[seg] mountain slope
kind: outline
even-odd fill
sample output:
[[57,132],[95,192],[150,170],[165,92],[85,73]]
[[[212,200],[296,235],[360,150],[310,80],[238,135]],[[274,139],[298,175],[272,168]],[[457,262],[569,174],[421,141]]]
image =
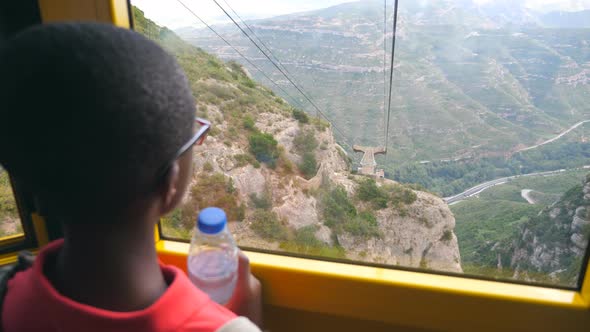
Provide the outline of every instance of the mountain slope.
[[[582,269],[583,259],[590,235],[590,182],[586,170],[578,170],[547,177],[523,177],[489,189],[475,197],[451,206],[456,219],[456,232],[461,245],[461,253],[464,271],[473,274],[482,274],[495,278],[504,278],[569,287],[575,287]],[[534,202],[526,201],[522,194],[525,188],[532,190]]]
[[542,281],[559,284],[565,286],[576,286],[582,267],[584,255],[590,239],[590,176],[583,183],[572,188],[565,193],[559,201],[549,206],[536,216],[532,218],[524,225],[518,237],[514,242],[512,254],[509,264],[515,271],[515,277],[525,280]]
[[379,181],[350,173],[350,161],[344,150],[336,143],[329,125],[292,107],[268,89],[252,81],[247,71],[235,62],[225,62],[185,43],[168,29],[159,27],[134,7],[135,29],[159,43],[176,57],[187,74],[195,97],[198,115],[213,120],[213,129],[205,144],[195,148],[194,177],[183,205],[163,220],[162,229],[165,236],[188,239],[198,210],[208,206],[219,206],[226,210],[232,231],[240,245],[273,250],[281,250],[299,253],[457,272],[461,271],[457,239],[453,232],[454,218],[446,205],[439,197],[386,180]]
[[[507,1],[495,2],[479,6],[470,1],[433,1],[400,4],[394,75],[392,125],[387,169],[420,161],[504,155],[541,141],[577,122],[590,116],[590,104],[586,102],[590,91],[590,29],[547,29],[537,25],[539,18],[522,6]],[[380,2],[364,1],[343,4],[321,10],[249,22],[252,28],[286,66],[289,71],[353,143],[381,145],[384,139],[382,8]],[[278,81],[292,96],[298,94],[232,25],[216,27],[223,35]],[[178,31],[182,38],[224,58],[242,61],[209,31],[186,28]],[[252,72],[255,78],[264,81],[257,72]]]

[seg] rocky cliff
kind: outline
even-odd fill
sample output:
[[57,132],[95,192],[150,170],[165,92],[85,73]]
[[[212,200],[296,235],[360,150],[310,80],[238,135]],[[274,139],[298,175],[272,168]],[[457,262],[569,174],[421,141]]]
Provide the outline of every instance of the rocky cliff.
[[[202,105],[209,110],[208,115],[218,121],[216,125],[220,130],[219,134],[209,139],[205,146],[197,148],[195,160],[197,181],[215,171],[230,179],[234,186],[238,201],[246,207],[244,222],[231,223],[241,245],[269,249],[283,249],[300,251],[302,246],[284,248],[284,243],[289,241],[289,235],[285,238],[274,238],[263,232],[252,231],[249,226],[256,222],[258,208],[251,202],[253,197],[267,197],[270,201],[270,208],[285,227],[294,231],[313,229],[314,238],[326,246],[340,246],[344,258],[412,267],[418,267],[457,272],[461,271],[457,239],[453,232],[455,220],[448,207],[440,198],[426,192],[414,191],[417,199],[409,204],[395,205],[388,201],[385,208],[379,209],[355,200],[357,188],[367,178],[350,173],[346,153],[335,141],[330,128],[318,129],[316,125],[301,123],[290,115],[279,110],[262,111],[255,116],[254,129],[273,135],[285,159],[282,166],[273,169],[262,163],[259,167],[255,160],[244,165],[235,158],[250,154],[247,142],[239,139],[230,141],[225,140],[229,124],[222,111],[210,105]],[[326,225],[322,194],[326,187],[343,188],[356,210],[373,212],[378,226],[378,236],[367,236],[358,231],[356,235],[347,231],[335,232],[332,227]],[[301,163],[302,157],[298,151],[296,143],[304,134],[312,133],[318,146],[313,152],[318,165],[314,175],[306,180],[296,169],[293,173],[285,169]],[[379,180],[379,187],[401,186],[390,180]]]
[[[319,146],[314,152],[318,164],[316,174],[306,180],[299,172],[289,173],[283,169],[273,169],[264,165],[240,164],[235,157],[249,154],[246,142],[234,141],[228,146],[223,139],[223,131],[228,126],[221,111],[213,116],[223,118],[218,125],[222,132],[219,137],[213,137],[202,147],[198,148],[195,159],[196,170],[196,181],[212,172],[219,172],[232,181],[239,202],[246,206],[244,221],[233,223],[231,227],[241,245],[269,249],[281,249],[281,244],[289,239],[273,239],[264,233],[252,231],[249,226],[256,222],[256,206],[251,202],[253,197],[267,197],[271,201],[269,209],[276,214],[283,226],[294,231],[313,229],[314,238],[326,246],[339,246],[343,257],[370,262],[460,272],[461,268],[457,239],[453,232],[455,220],[447,205],[437,196],[421,191],[414,191],[389,180],[378,180],[378,188],[394,187],[400,190],[413,191],[416,199],[408,204],[393,204],[389,200],[382,209],[376,209],[372,205],[357,199],[357,188],[368,178],[350,173],[346,153],[335,141],[330,129],[318,130],[311,124],[302,124],[287,114],[276,112],[262,112],[256,115],[255,127],[262,132],[272,133],[285,157],[293,165],[300,165],[302,157],[297,151],[294,142],[304,132],[313,132]],[[325,187],[342,188],[356,210],[373,213],[378,226],[378,235],[368,236],[359,232],[354,234],[346,230],[335,231],[333,227],[326,225],[325,208],[322,195]],[[300,249],[301,247],[283,246],[282,250]]]
[[518,237],[513,243],[513,248],[510,265],[515,271],[514,277],[524,280],[546,282],[568,286],[576,286],[590,234],[590,176],[584,183],[574,187],[565,193],[560,200],[544,209],[540,214],[526,223]]
[[235,62],[225,62],[185,43],[169,30],[159,27],[134,8],[136,29],[158,42],[176,56],[189,78],[197,104],[197,115],[212,120],[213,128],[206,143],[194,149],[194,177],[184,204],[163,221],[163,231],[166,236],[187,238],[194,224],[196,211],[210,205],[220,206],[227,211],[231,229],[242,246],[397,265],[455,272],[461,272],[460,257],[454,229],[455,220],[447,205],[437,196],[386,180],[377,180],[350,173],[350,159],[344,149],[337,144],[329,124],[294,108],[269,90],[253,81],[247,71]]

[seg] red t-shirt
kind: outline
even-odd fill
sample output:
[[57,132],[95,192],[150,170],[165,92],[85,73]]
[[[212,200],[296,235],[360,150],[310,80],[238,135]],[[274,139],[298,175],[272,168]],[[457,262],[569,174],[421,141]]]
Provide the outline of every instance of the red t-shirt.
[[22,331],[89,331],[143,331],[214,331],[237,316],[234,313],[212,301],[207,295],[195,287],[181,270],[172,266],[161,266],[162,272],[169,286],[163,295],[154,303],[145,309],[131,312],[117,312],[97,308],[74,301],[60,294],[43,274],[43,267],[47,257],[56,253],[63,244],[63,240],[58,240],[47,245],[39,254],[32,268],[16,274],[9,282],[2,314],[2,322],[5,332]]

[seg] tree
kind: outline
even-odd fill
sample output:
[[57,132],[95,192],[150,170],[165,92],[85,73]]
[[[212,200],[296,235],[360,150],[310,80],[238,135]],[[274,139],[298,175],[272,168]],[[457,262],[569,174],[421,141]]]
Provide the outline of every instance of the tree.
[[309,152],[304,154],[302,158],[302,162],[298,166],[301,171],[306,179],[309,179],[316,175],[317,167],[317,161],[314,154]]
[[318,142],[314,134],[316,133],[312,130],[305,131],[301,129],[295,138],[294,137],[293,144],[295,149],[298,153],[303,154],[307,152],[312,152],[318,147]]
[[248,115],[244,117],[243,121],[243,125],[245,129],[252,131],[256,130],[255,125],[255,123],[252,117]]
[[255,233],[264,238],[269,240],[284,241],[288,239],[289,232],[287,227],[281,223],[276,213],[268,210],[256,209],[251,218],[252,220],[251,228]]
[[278,147],[278,143],[271,134],[265,133],[255,132],[250,135],[249,139],[250,151],[255,157],[258,161],[263,162],[273,168],[276,164],[276,160],[279,156]]
[[292,114],[293,118],[294,118],[299,121],[299,122],[304,124],[309,122],[309,118],[307,114],[304,111],[293,108],[292,110]]
[[355,218],[357,214],[357,211],[355,207],[349,199],[344,187],[339,186],[334,189],[324,194],[322,201],[322,210],[326,225],[333,228],[343,223],[347,220]]
[[362,181],[357,188],[356,192],[357,196],[361,201],[370,202],[378,209],[386,208],[388,199],[388,194],[382,189],[377,186],[375,180],[371,178],[367,178]]

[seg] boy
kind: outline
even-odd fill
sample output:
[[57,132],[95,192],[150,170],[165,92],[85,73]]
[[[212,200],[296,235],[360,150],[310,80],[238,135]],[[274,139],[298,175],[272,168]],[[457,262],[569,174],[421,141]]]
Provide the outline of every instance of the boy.
[[[9,283],[1,317],[3,331],[259,331],[250,321],[213,302],[203,293],[193,286],[185,275],[175,267],[159,265],[153,239],[153,230],[160,217],[175,208],[182,199],[191,176],[192,154],[189,142],[194,141],[194,122],[195,104],[186,78],[175,60],[157,45],[132,31],[95,23],[39,25],[18,34],[0,50],[0,118],[0,163],[47,208],[47,214],[63,224],[64,239],[50,243],[39,254],[32,268],[17,274]],[[227,307],[260,323],[260,283],[250,274],[248,260],[241,254],[237,289]]]

